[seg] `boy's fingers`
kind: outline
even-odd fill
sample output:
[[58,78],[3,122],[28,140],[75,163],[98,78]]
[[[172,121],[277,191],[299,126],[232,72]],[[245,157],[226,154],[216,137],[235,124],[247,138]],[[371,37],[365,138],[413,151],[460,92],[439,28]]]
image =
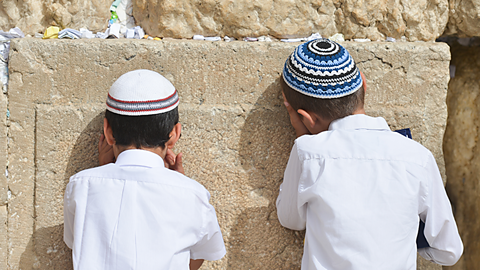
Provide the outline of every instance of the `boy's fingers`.
[[288,112],[291,117],[299,118],[298,114],[289,103],[288,103],[285,99],[284,104]]
[[179,153],[176,158],[176,165],[178,166],[182,166],[183,162],[183,153]]
[[167,152],[165,158],[167,162],[170,166],[174,166],[175,165],[175,161],[176,157],[174,153],[171,149],[167,149]]
[[174,170],[180,173],[184,174],[183,163],[183,153],[179,153],[176,158],[175,167],[174,165]]
[[104,140],[104,134],[102,134],[99,139],[98,149],[100,150],[102,147]]

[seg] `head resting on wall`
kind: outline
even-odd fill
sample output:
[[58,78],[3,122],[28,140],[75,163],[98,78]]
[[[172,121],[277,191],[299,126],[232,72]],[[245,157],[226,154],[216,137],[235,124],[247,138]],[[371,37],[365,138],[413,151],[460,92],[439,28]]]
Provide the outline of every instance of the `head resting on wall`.
[[[164,77],[156,72],[148,70],[135,70],[124,74],[115,81],[109,91],[106,103],[107,108],[105,113],[104,130],[105,136],[109,144],[122,148],[150,149],[159,148],[172,148],[180,135],[180,128],[178,112],[179,96],[174,86]],[[112,133],[110,139],[108,133]]]
[[364,113],[363,109],[364,103],[364,96],[366,88],[366,82],[364,77],[357,67],[354,60],[346,49],[337,43],[327,39],[322,38],[306,42],[298,46],[286,61],[283,70],[281,84],[286,99],[291,106],[302,115],[305,113],[313,114],[322,120],[329,123],[334,120],[339,119],[357,113]]

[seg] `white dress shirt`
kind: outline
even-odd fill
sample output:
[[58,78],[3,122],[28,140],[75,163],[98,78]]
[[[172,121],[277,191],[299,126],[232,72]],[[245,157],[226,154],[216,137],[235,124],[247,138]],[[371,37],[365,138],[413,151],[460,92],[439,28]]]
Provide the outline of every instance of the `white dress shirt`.
[[431,152],[417,142],[391,131],[383,118],[374,118],[364,115],[353,115],[332,122],[328,131],[313,135],[305,135],[298,138],[295,142],[287,165],[277,201],[277,214],[282,225],[293,230],[307,230],[301,269],[322,269],[335,270],[363,269],[396,270],[416,269],[416,239],[420,217],[425,223],[425,235],[430,247],[418,250],[424,258],[442,265],[454,265],[463,253],[463,247],[437,165]]
[[189,269],[189,259],[218,260],[224,256],[226,251],[214,208],[209,203],[210,194],[201,184],[177,172],[165,168],[161,157],[151,152],[142,150],[126,150],[118,156],[116,163],[82,171],[71,177],[65,192],[64,205],[64,241],[72,250],[74,270],[131,270],[170,269],[174,270]]

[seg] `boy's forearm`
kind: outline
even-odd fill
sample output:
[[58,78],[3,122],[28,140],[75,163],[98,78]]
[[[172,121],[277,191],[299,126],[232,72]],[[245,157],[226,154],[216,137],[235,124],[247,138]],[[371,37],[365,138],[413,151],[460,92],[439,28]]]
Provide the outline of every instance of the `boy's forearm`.
[[196,270],[200,268],[204,261],[203,259],[193,260],[191,258],[190,263],[190,270]]

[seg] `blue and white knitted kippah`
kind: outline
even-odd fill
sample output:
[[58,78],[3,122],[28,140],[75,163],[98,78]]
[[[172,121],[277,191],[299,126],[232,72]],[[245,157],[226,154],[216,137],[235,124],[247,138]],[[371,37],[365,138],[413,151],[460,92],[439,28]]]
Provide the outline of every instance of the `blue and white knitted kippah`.
[[108,94],[106,104],[109,111],[122,115],[133,116],[152,115],[167,112],[177,107],[179,103],[179,96],[174,86],[163,76],[156,72],[148,70],[135,70],[127,73],[118,78],[111,87]]
[[339,98],[353,93],[361,87],[363,82],[359,71],[353,59],[345,48],[333,41],[323,38],[306,42],[306,43],[299,45],[286,61],[283,71],[283,77],[286,83],[292,88],[306,95],[317,98],[326,99]]

